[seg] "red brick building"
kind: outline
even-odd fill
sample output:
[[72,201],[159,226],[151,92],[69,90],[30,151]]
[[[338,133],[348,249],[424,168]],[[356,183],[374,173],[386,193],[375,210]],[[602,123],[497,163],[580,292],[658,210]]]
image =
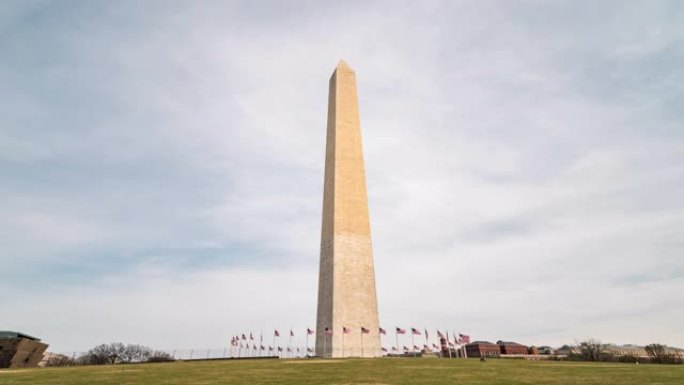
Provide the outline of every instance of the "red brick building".
[[468,357],[496,357],[500,356],[500,349],[498,345],[487,341],[475,341],[464,346]]
[[515,342],[505,341],[497,341],[497,344],[500,350],[500,353],[506,355],[525,355],[529,354],[528,351],[528,347],[524,345]]

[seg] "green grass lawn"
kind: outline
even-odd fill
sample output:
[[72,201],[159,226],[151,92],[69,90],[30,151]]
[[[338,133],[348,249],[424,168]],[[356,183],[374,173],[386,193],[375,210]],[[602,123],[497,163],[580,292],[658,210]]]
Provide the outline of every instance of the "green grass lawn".
[[536,362],[520,360],[490,360],[484,363],[476,359],[425,359],[389,358],[382,359],[218,361],[192,362],[176,362],[172,363],[14,370],[0,369],[0,384],[24,385],[102,385],[106,384],[129,385],[145,385],[180,384],[199,385],[232,384],[474,384],[684,384],[684,365],[647,365],[575,362]]

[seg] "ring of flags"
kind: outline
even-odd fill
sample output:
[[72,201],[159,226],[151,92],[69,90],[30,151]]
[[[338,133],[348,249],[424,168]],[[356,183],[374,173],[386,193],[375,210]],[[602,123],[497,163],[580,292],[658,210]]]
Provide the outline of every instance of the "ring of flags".
[[[390,346],[389,349],[383,346],[380,348],[383,353],[392,352],[398,352],[400,348],[399,344],[399,335],[405,335],[410,329],[411,341],[410,348],[405,345],[400,347],[405,352],[427,350],[439,350],[450,349],[458,345],[464,345],[470,343],[470,336],[462,333],[452,333],[453,339],[448,332],[443,332],[438,329],[436,331],[436,335],[439,339],[437,344],[429,342],[429,332],[426,327],[422,332],[417,328],[413,327],[406,329],[399,327],[395,327],[396,346]],[[273,336],[274,341],[273,346],[266,347],[263,343],[263,333],[260,334],[260,342],[257,346],[253,332],[237,334],[231,337],[230,343],[231,349],[231,355],[235,356],[235,350],[238,357],[242,354],[242,350],[246,349],[245,355],[251,351],[288,352],[291,356],[295,351],[299,354],[302,350],[298,347],[292,348],[292,338],[296,336],[292,327],[289,332],[290,342],[290,346],[284,348],[276,344],[276,340],[280,335],[279,329],[274,329]],[[421,346],[413,342],[415,336],[424,336],[426,342]],[[358,331],[363,338],[363,334],[370,334],[371,330],[361,325]],[[341,333],[343,335],[353,333],[352,329],[346,326],[342,326]],[[327,327],[323,330],[326,336],[333,336],[333,328]],[[308,343],[308,337],[315,334],[314,330],[307,327],[305,334]],[[379,326],[378,332],[379,336],[387,336],[387,330]],[[306,346],[304,349],[307,354],[314,353],[315,347]]]

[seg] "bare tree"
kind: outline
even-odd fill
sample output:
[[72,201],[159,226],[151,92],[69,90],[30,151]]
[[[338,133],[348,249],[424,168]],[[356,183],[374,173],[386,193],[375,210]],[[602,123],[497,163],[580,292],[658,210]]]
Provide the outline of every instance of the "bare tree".
[[112,343],[108,344],[101,344],[91,349],[83,356],[79,357],[78,361],[82,364],[97,365],[139,362],[158,362],[173,361],[173,357],[167,353],[159,351],[154,351],[150,348],[142,345],[133,344]]
[[585,359],[589,361],[600,361],[606,353],[606,345],[595,339],[591,338],[590,339],[580,342],[578,346],[581,356]]
[[148,347],[140,345],[132,344],[127,344],[125,348],[120,357],[120,361],[124,363],[137,362],[142,362],[146,361],[152,354],[152,350]]
[[645,346],[647,354],[652,357],[652,362],[666,364],[680,363],[682,362],[681,358],[677,355],[669,351],[666,345],[664,345],[657,343],[653,343]]

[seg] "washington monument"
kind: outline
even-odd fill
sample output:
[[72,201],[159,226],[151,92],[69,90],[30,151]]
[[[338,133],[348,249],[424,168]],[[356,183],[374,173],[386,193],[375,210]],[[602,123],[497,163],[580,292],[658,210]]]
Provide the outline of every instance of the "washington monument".
[[381,355],[378,314],[368,206],[356,87],[355,72],[341,60],[330,78],[329,87],[328,116],[320,261],[316,340],[316,355],[327,357],[345,357],[354,356],[375,357]]

